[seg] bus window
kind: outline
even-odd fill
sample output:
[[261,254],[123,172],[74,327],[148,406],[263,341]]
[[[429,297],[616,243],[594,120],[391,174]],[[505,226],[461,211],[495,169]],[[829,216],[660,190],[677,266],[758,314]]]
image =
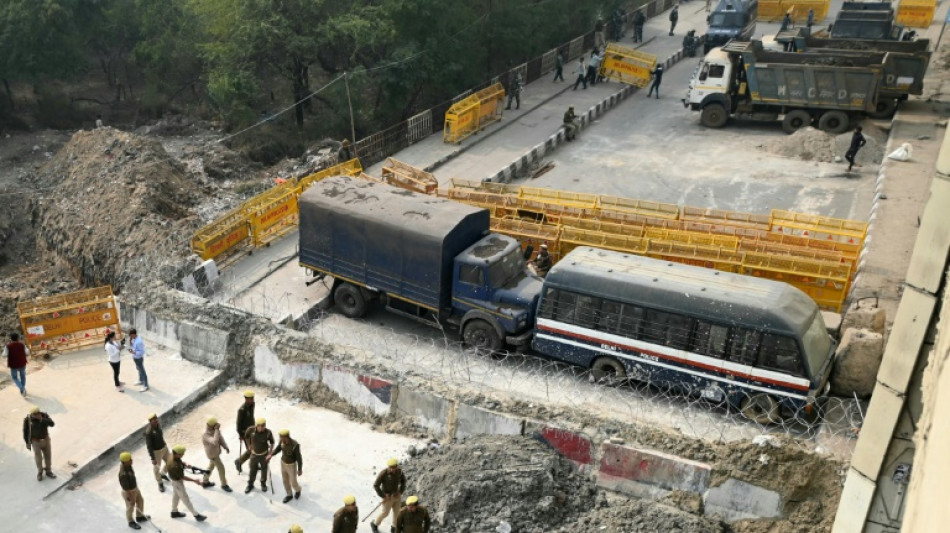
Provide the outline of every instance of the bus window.
[[665,344],[670,347],[683,350],[687,349],[689,343],[690,335],[694,320],[683,315],[671,314],[668,317],[668,330]]
[[697,320],[696,324],[695,333],[692,345],[692,351],[701,354],[721,358],[725,355],[729,331],[728,327],[716,325],[702,320]]
[[600,313],[600,309],[602,302],[602,298],[586,295],[577,295],[576,300],[576,310],[574,323],[585,328],[593,328],[597,324]]
[[757,366],[794,375],[802,375],[802,370],[800,354],[796,341],[789,337],[766,333],[763,336],[759,360]]
[[640,328],[643,321],[644,312],[643,308],[630,304],[623,304],[622,308],[618,333],[628,338],[635,339],[640,338]]
[[554,310],[559,291],[556,289],[548,289],[544,295],[539,313],[540,318],[551,319],[554,317]]
[[596,327],[598,330],[610,333],[615,333],[620,322],[621,308],[621,303],[605,300],[602,303],[600,316]]
[[651,309],[646,310],[642,335],[642,339],[655,344],[664,345],[666,344],[668,328],[668,320],[672,316],[668,313]]
[[749,329],[741,328],[736,328],[733,333],[729,353],[729,360],[742,364],[751,365],[755,363],[758,352],[761,336],[760,332]]
[[574,293],[561,290],[558,295],[557,303],[555,307],[553,319],[558,321],[570,324],[574,324],[574,318],[576,306],[577,295]]

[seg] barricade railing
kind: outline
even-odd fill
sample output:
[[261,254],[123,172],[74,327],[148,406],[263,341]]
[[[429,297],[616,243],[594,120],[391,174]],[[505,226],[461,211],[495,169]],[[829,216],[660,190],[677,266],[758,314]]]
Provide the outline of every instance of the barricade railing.
[[464,139],[478,131],[479,105],[479,100],[476,95],[472,95],[452,105],[445,114],[443,132],[443,142],[458,144]]
[[926,28],[930,26],[933,21],[937,4],[937,0],[900,0],[897,10],[896,19],[897,23],[907,27]]
[[830,5],[830,0],[782,0],[782,8],[784,11],[779,19],[783,18],[785,13],[789,14],[792,21],[799,23],[803,23],[807,22],[808,14],[809,10],[813,10],[813,22],[817,23],[825,19],[829,11]]
[[757,229],[768,230],[770,227],[771,216],[767,215],[739,212],[710,208],[704,208],[684,206],[681,211],[680,219],[701,221],[713,225],[720,224]]
[[299,219],[299,215],[297,199],[300,191],[298,184],[292,181],[288,181],[275,186],[247,201],[242,207],[246,215],[251,235],[251,241],[254,246],[261,247],[266,245],[295,228]]
[[117,308],[111,286],[93,288],[20,302],[16,305],[24,335],[24,341],[34,355],[42,355],[51,351],[70,351],[102,343],[110,330],[122,334]]
[[733,249],[725,249],[717,246],[699,245],[673,241],[649,240],[647,248],[644,255],[654,258],[666,260],[729,272],[737,272],[741,263],[743,254]]
[[659,202],[604,195],[599,195],[599,206],[602,211],[610,211],[618,213],[628,214],[643,215],[655,218],[668,219],[678,219],[680,210],[678,205]]
[[303,177],[298,180],[298,194],[303,192],[314,183],[326,178],[341,175],[356,176],[362,173],[363,169],[358,157],[321,170]]
[[866,237],[868,224],[864,222],[813,215],[773,209],[770,218],[771,232],[794,235],[817,239],[835,241],[862,246]]
[[639,87],[645,87],[650,80],[657,63],[657,56],[614,42],[610,42],[606,45],[604,58],[601,64],[599,74],[606,78]]
[[230,254],[247,243],[250,237],[250,233],[245,212],[239,207],[226,213],[197,231],[192,238],[191,243],[192,250],[204,260],[216,259]]
[[381,169],[381,177],[383,182],[425,194],[434,194],[438,188],[438,181],[433,174],[417,168],[392,158],[387,158],[386,162]]
[[810,296],[821,308],[839,312],[847,295],[851,276],[851,266],[846,264],[801,258],[784,257],[752,252],[745,252],[739,273],[786,282],[798,288]]

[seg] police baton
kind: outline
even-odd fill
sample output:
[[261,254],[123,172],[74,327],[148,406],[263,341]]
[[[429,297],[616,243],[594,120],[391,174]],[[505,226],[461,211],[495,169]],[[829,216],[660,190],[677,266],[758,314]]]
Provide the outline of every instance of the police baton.
[[373,509],[369,511],[365,517],[361,520],[361,522],[365,522],[367,518],[371,517],[376,510],[380,507],[384,500],[381,500]]

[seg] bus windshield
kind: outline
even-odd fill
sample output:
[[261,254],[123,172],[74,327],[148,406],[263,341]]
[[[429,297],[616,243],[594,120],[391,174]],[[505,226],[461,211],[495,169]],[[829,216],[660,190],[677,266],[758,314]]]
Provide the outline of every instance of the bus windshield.
[[802,340],[811,375],[815,377],[822,367],[827,359],[830,355],[831,345],[831,341],[826,329],[821,313],[817,312],[809,327],[803,336]]
[[709,22],[709,27],[730,27],[735,28],[742,27],[744,22],[742,14],[736,13],[718,12],[711,15]]

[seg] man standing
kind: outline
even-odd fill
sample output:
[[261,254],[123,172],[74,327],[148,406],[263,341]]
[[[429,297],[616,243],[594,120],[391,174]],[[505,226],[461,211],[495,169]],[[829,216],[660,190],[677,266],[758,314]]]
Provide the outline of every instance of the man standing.
[[563,74],[563,54],[559,50],[556,54],[556,69],[555,76],[553,81],[556,82],[559,80],[563,82],[564,81]]
[[25,385],[26,383],[26,368],[30,352],[24,343],[20,341],[18,333],[10,333],[10,343],[5,345],[2,355],[7,359],[7,365],[10,369],[12,380],[19,390],[22,396],[26,395]]
[[157,414],[153,413],[148,418],[148,425],[145,432],[146,448],[148,451],[152,462],[154,475],[155,479],[158,484],[160,492],[165,492],[163,481],[169,479],[167,475],[169,464],[169,454]]
[[220,425],[215,417],[210,417],[206,423],[206,430],[202,436],[202,442],[207,456],[210,462],[208,468],[203,477],[202,482],[202,487],[206,488],[214,486],[214,482],[210,482],[210,477],[213,471],[217,468],[222,488],[225,492],[233,492],[227,482],[223,463],[220,458],[222,448],[228,453],[230,453],[229,447],[223,439],[220,430]]
[[576,71],[577,76],[573,90],[576,90],[579,84],[583,83],[583,88],[586,89],[587,88],[587,84],[586,80],[587,72],[583,57],[581,57]]
[[861,165],[855,163],[855,158],[860,148],[866,144],[866,140],[862,133],[862,128],[859,126],[855,128],[848,151],[846,152],[845,157],[849,164],[848,169],[849,173],[854,165],[860,167]]
[[254,400],[254,392],[250,390],[246,390],[243,394],[244,398],[244,402],[238,411],[236,424],[239,441],[244,443],[245,447],[245,451],[235,460],[235,465],[238,473],[242,473],[242,465],[250,458],[250,449],[249,444],[244,440],[248,429],[254,426],[254,409],[255,405]]
[[267,473],[267,460],[268,456],[272,455],[275,442],[271,431],[266,428],[266,419],[262,417],[256,419],[256,425],[247,430],[244,437],[247,443],[250,454],[250,476],[248,484],[245,490],[245,494],[251,492],[259,469],[261,472],[261,487],[262,491],[266,491]]
[[678,5],[674,5],[670,13],[669,18],[671,25],[669,36],[674,36],[674,30],[678,20]]
[[515,74],[508,88],[507,99],[507,105],[506,110],[510,110],[513,98],[516,102],[516,109],[520,109],[520,95],[523,89],[523,79],[520,70],[515,73]]
[[173,452],[171,460],[168,466],[168,474],[171,479],[171,483],[173,492],[171,518],[178,518],[184,517],[187,515],[178,511],[178,507],[179,501],[183,502],[186,508],[190,511],[197,521],[202,522],[206,520],[206,516],[200,514],[195,511],[183,483],[189,481],[197,484],[201,484],[197,479],[185,476],[184,472],[185,466],[182,457],[187,449],[182,445],[177,445],[173,447]]
[[602,17],[598,17],[597,22],[596,20],[594,31],[595,47],[605,46],[605,23]]
[[379,533],[378,527],[390,512],[393,512],[393,525],[400,511],[401,497],[406,485],[406,477],[398,465],[397,459],[392,458],[387,461],[387,468],[381,471],[378,475],[374,483],[373,487],[378,496],[383,498],[380,513],[375,520],[371,523],[371,527],[374,533]]
[[656,98],[659,99],[659,87],[662,80],[663,70],[663,66],[658,64],[655,69],[651,73],[653,77],[653,81],[649,89],[648,98],[652,95],[655,90],[656,93]]
[[[150,518],[144,514],[144,500],[138,488],[134,470],[132,466],[132,455],[128,452],[122,452],[119,457],[120,459],[120,467],[118,475],[119,483],[122,490],[122,495],[126,505],[126,517],[130,528],[137,530],[141,529],[138,523],[147,521]],[[133,510],[136,514],[133,520]]]
[[565,139],[568,141],[573,141],[579,128],[576,122],[576,116],[574,112],[574,107],[570,106],[563,116],[563,125],[565,129]]
[[814,19],[815,15],[814,11],[811,7],[807,14],[807,20],[806,24],[807,28],[807,35],[811,35],[811,30],[814,23]]
[[643,28],[646,21],[645,15],[642,9],[636,11],[633,17],[634,35],[633,42],[638,43],[643,43]]
[[131,340],[129,351],[132,355],[133,360],[138,372],[139,380],[135,385],[142,385],[140,392],[144,392],[149,390],[148,379],[144,366],[144,359],[146,352],[144,342],[137,334],[137,330],[133,328],[128,332]]
[[356,533],[359,522],[359,512],[356,503],[355,495],[346,495],[343,500],[344,506],[337,511],[334,515],[331,533]]
[[37,481],[42,481],[44,473],[44,464],[46,476],[52,479],[57,477],[51,470],[51,442],[48,429],[56,425],[48,414],[41,411],[38,406],[33,406],[28,416],[24,418],[23,427],[23,436],[27,449],[33,451],[35,463],[37,470]]
[[395,526],[395,533],[429,533],[431,525],[431,520],[428,510],[424,507],[418,504],[418,497],[413,495],[406,499],[406,507],[399,514]]
[[784,31],[788,30],[791,24],[791,20],[789,11],[784,16],[781,22],[780,31]]
[[301,492],[297,477],[302,475],[302,458],[299,443],[290,437],[288,429],[281,429],[279,432],[280,439],[278,444],[271,454],[266,457],[269,462],[273,454],[281,453],[280,459],[281,473],[286,495],[282,502],[286,504],[295,498],[299,499]]

